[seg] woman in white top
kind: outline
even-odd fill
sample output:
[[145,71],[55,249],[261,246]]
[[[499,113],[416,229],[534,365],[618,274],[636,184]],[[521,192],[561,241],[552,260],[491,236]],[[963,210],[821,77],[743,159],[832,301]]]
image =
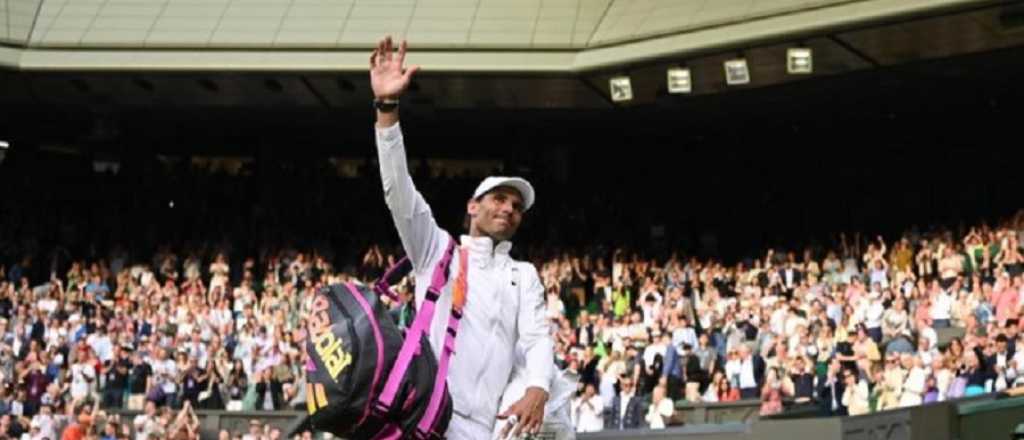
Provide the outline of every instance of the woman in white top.
[[576,427],[576,432],[597,432],[603,430],[603,411],[605,406],[602,398],[597,395],[592,384],[587,384],[583,394],[571,402],[571,409],[572,419]]
[[882,322],[883,334],[883,341],[889,341],[897,337],[910,335],[910,318],[905,306],[905,300],[898,295],[891,304],[892,308],[885,311]]
[[884,289],[889,288],[889,276],[888,278],[889,268],[888,264],[884,258],[878,258],[873,261],[870,273],[870,281],[872,284],[877,283]]
[[843,405],[847,407],[850,416],[855,416],[870,413],[870,407],[869,398],[870,394],[866,380],[859,379],[856,372],[852,370],[846,369],[841,372],[845,385],[845,389],[841,399]]
[[943,246],[939,248],[942,256],[939,265],[941,284],[944,289],[950,288],[957,277],[961,274],[963,267],[962,257],[954,252],[954,248],[947,246]]
[[546,300],[546,316],[550,319],[556,319],[559,317],[564,316],[565,308],[563,301],[559,298],[557,289],[553,288],[549,288]]
[[73,399],[83,400],[93,392],[93,387],[97,377],[96,371],[85,356],[86,352],[84,350],[80,352],[80,358],[71,366],[71,381],[70,392]]
[[938,401],[945,401],[947,398],[947,393],[955,377],[955,375],[950,368],[951,364],[946,359],[943,355],[939,354],[932,358],[931,370],[932,374],[936,379],[936,386],[938,390]]
[[903,384],[901,398],[900,396],[899,406],[904,407],[920,405],[923,401],[927,376],[922,360],[918,357],[906,354],[900,358],[903,366],[908,372]]
[[650,429],[664,429],[667,423],[671,418],[674,413],[674,405],[671,399],[666,396],[664,385],[657,385],[652,392],[652,398],[645,418],[648,424]]

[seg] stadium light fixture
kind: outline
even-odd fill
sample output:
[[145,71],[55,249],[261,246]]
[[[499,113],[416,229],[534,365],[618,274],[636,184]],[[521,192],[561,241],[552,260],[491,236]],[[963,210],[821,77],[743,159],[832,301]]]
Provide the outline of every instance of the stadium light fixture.
[[747,61],[746,59],[742,57],[724,61],[724,67],[727,85],[742,85],[750,83],[750,73]]
[[669,68],[667,72],[667,89],[670,94],[678,94],[691,93],[692,91],[691,70],[688,68],[680,67]]
[[631,86],[631,79],[627,76],[618,76],[610,79],[609,84],[611,98],[615,102],[621,102],[633,100],[633,94]]
[[813,71],[813,54],[811,48],[800,47],[798,48],[791,48],[787,50],[787,70],[789,74],[811,74]]

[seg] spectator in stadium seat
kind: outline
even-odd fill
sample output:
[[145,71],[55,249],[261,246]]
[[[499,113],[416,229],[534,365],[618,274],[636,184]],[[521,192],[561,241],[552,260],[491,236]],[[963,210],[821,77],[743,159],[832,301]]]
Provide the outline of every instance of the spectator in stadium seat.
[[726,378],[724,376],[719,383],[718,392],[718,401],[724,403],[737,401],[741,399],[738,389],[732,386],[732,382]]
[[829,363],[827,372],[823,380],[820,381],[818,393],[819,397],[819,403],[822,409],[822,414],[829,416],[843,416],[848,415],[847,408],[842,399],[845,392],[846,385],[844,373],[847,370],[842,367],[842,363],[836,357]]
[[760,391],[764,384],[766,365],[761,355],[752,353],[750,346],[743,344],[738,347],[739,353],[738,362],[739,360],[739,387],[741,398],[746,399],[759,399],[761,394]]
[[675,411],[674,403],[666,395],[665,386],[659,385],[654,388],[651,399],[645,418],[647,425],[650,429],[664,429],[670,421]]
[[[947,287],[943,287],[936,280],[929,292],[931,327],[937,329],[948,328],[951,324],[951,316],[954,299],[947,289]],[[943,283],[952,286],[956,279],[954,274],[953,278],[944,280]]]
[[645,410],[647,406],[641,396],[636,395],[635,383],[631,377],[627,376],[621,376],[618,382],[619,391],[614,397],[605,409],[603,418],[605,430],[612,430],[635,429],[641,427],[644,419]]
[[853,416],[867,414],[870,410],[869,398],[870,394],[867,380],[858,378],[857,372],[850,370],[843,370],[843,377],[845,385],[843,397],[843,405],[847,407],[849,416]]
[[133,426],[136,433],[136,440],[143,440],[148,439],[151,434],[155,434],[161,432],[159,422],[159,417],[156,403],[152,401],[146,401],[144,412],[135,417],[133,421]]
[[571,408],[572,417],[576,427],[577,432],[600,432],[604,427],[604,423],[603,419],[605,410],[604,400],[596,392],[596,387],[592,384],[585,384],[583,393],[573,400]]
[[783,412],[783,398],[792,396],[791,383],[786,383],[778,374],[778,369],[774,368],[770,368],[767,373],[764,386],[761,390],[760,400],[761,399],[760,415],[765,416],[777,414]]
[[193,407],[197,405],[199,397],[205,377],[205,371],[199,368],[195,358],[188,358],[186,365],[182,373],[181,388],[181,398],[182,402],[190,402]]
[[115,358],[104,366],[104,386],[101,394],[103,397],[103,406],[107,408],[119,408],[123,406],[123,402],[128,380],[129,370],[129,363],[119,347],[115,351]]
[[906,310],[906,302],[903,298],[899,296],[892,300],[890,308],[884,312],[882,320],[883,338],[882,345],[886,345],[890,341],[899,337],[910,337],[910,324],[909,315]]
[[283,409],[285,405],[283,390],[283,385],[273,373],[273,368],[266,368],[256,374],[259,379],[255,382],[255,394],[256,398],[255,405],[255,410],[266,410],[270,411]]
[[876,384],[876,388],[880,389],[877,406],[879,410],[884,410],[898,408],[903,388],[908,371],[904,369],[901,363],[901,356],[897,353],[887,353],[885,360],[885,365],[882,374],[882,381]]
[[928,375],[921,358],[910,354],[903,354],[900,359],[903,369],[907,371],[906,377],[902,386],[902,393],[900,398],[899,407],[905,407],[919,405],[923,402],[924,395],[926,391],[926,382]]
[[666,347],[665,355],[663,365],[662,377],[666,382],[669,399],[678,400],[682,398],[685,384],[683,363],[685,360],[682,353],[683,349],[682,345],[672,344]]
[[971,397],[983,394],[990,388],[990,381],[994,380],[996,376],[993,371],[986,366],[982,360],[984,356],[981,352],[980,346],[973,349],[965,350],[964,363],[958,375],[966,378],[966,387],[964,391],[963,397]]
[[996,296],[992,302],[996,312],[995,318],[998,325],[1003,326],[1005,323],[1019,312],[1020,297],[1019,288],[1015,289],[1011,280],[1008,274],[1004,272],[999,277],[994,288]]
[[145,399],[153,385],[152,380],[152,369],[150,365],[143,361],[143,357],[139,351],[134,351],[131,356],[131,365],[128,377],[128,409],[135,410],[142,410],[145,405]]
[[814,396],[814,385],[815,377],[813,373],[813,367],[808,364],[805,357],[797,357],[791,361],[791,365],[789,369],[789,377],[793,386],[793,398],[796,403],[803,403],[810,402]]
[[12,414],[4,414],[0,416],[0,437],[7,438],[18,438],[25,430],[18,421],[16,417],[12,416]]
[[70,368],[71,382],[70,395],[72,399],[84,400],[92,394],[95,381],[97,380],[97,374],[93,364],[89,362],[89,350],[87,346],[82,343],[78,351],[78,358]]
[[98,403],[92,407],[82,406],[79,412],[75,412],[76,405],[74,401],[69,408],[69,415],[73,417],[73,421],[63,432],[61,436],[61,440],[81,440],[88,436],[93,426],[98,408]]
[[263,440],[264,428],[263,424],[257,419],[250,419],[248,427],[248,432],[244,435],[242,437],[243,440]]

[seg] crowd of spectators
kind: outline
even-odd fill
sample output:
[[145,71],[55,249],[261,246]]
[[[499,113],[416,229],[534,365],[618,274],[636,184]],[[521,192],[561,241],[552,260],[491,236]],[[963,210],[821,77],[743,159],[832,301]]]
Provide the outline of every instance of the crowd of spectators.
[[[579,375],[580,392],[572,408],[578,431],[666,426],[672,424],[675,402],[722,402],[760,398],[764,415],[781,412],[786,404],[819,405],[823,414],[852,415],[998,391],[1024,383],[1021,319],[1024,214],[993,227],[982,225],[957,238],[950,231],[901,237],[896,243],[841,236],[835,250],[776,253],[769,249],[763,258],[728,266],[716,261],[674,256],[662,262],[617,250],[610,256],[565,254],[536,260],[545,287],[558,365]],[[97,411],[124,408],[144,411],[132,424],[137,438],[162,437],[184,426],[191,409],[272,410],[304,407],[303,308],[321,285],[346,281],[365,282],[376,278],[398,255],[375,245],[366,250],[352,273],[341,271],[319,253],[287,249],[271,254],[232,257],[213,246],[184,254],[165,247],[144,261],[133,261],[117,250],[96,260],[69,258],[69,268],[46,279],[33,279],[34,265],[51,263],[29,255],[0,269],[0,382],[0,435],[55,439],[62,426],[89,426]],[[113,438],[119,438],[119,420],[102,417]],[[393,304],[397,320],[411,311],[408,304]]]
[[1024,212],[995,226],[980,225],[959,236],[948,230],[906,234],[890,244],[883,237],[839,236],[834,249],[778,253],[769,249],[762,258],[727,266],[714,261],[675,257],[657,262],[616,252],[607,264],[601,258],[568,256],[543,263],[541,272],[548,290],[548,316],[557,324],[556,341],[560,364],[578,373],[583,390],[572,406],[578,432],[647,427],[659,428],[673,422],[673,404],[760,399],[762,415],[774,415],[794,405],[817,409],[823,415],[855,415],[1001,391],[1024,384],[1024,321],[1021,317],[1024,263],[1020,244],[1024,236]]
[[[193,409],[270,410],[305,409],[303,309],[320,286],[345,281],[366,282],[379,276],[402,252],[392,244],[375,244],[357,237],[379,237],[387,217],[377,181],[354,181],[344,203],[329,191],[307,190],[331,186],[301,173],[288,180],[293,185],[267,193],[246,193],[242,184],[211,192],[201,178],[148,186],[146,180],[114,209],[78,209],[43,199],[39,204],[0,204],[0,438],[186,438],[197,436]],[[545,285],[558,365],[579,375],[580,390],[571,408],[578,431],[663,427],[677,422],[674,409],[679,402],[723,402],[758,398],[765,416],[795,405],[816,406],[825,415],[858,414],[1002,390],[1024,383],[1024,352],[1016,350],[1022,334],[1024,212],[1008,219],[961,230],[909,231],[889,240],[858,234],[836,236],[832,243],[795,250],[765,250],[756,257],[730,263],[686,249],[658,258],[640,248],[598,243],[571,250],[528,244],[520,255],[536,264]],[[287,196],[300,191],[316,205],[367,206],[365,215],[322,216],[305,208],[290,213],[259,206],[287,206]],[[221,432],[221,438],[272,439],[282,434],[256,422],[248,433]],[[472,186],[456,179],[428,187],[437,193]],[[412,307],[392,303],[396,318],[406,323]],[[111,410],[141,410],[137,419],[121,421]],[[462,200],[436,207],[438,212],[460,212]],[[164,230],[198,232],[163,235]],[[305,230],[313,239],[295,240]],[[562,222],[554,231],[574,229]]]

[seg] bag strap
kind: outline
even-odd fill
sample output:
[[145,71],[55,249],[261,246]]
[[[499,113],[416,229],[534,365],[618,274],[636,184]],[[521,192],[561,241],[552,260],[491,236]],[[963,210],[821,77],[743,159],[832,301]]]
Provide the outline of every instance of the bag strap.
[[432,392],[427,409],[417,427],[417,434],[422,438],[428,438],[428,435],[438,419],[440,408],[447,385],[446,381],[450,358],[454,353],[454,345],[468,291],[467,277],[468,267],[468,249],[463,247],[459,249],[460,270],[453,287],[453,298],[452,307],[444,343]]
[[377,294],[389,297],[391,300],[396,301],[400,298],[391,290],[391,286],[395,285],[412,270],[412,264],[408,257],[405,256],[388,269],[383,276],[378,279],[372,288]]
[[412,359],[418,352],[422,335],[427,332],[434,315],[437,300],[448,279],[450,265],[456,246],[455,238],[449,236],[449,242],[445,253],[435,267],[431,283],[427,290],[425,299],[412,324],[407,332],[398,356],[390,372],[383,390],[375,403],[375,409],[383,414],[390,411],[399,387]]

